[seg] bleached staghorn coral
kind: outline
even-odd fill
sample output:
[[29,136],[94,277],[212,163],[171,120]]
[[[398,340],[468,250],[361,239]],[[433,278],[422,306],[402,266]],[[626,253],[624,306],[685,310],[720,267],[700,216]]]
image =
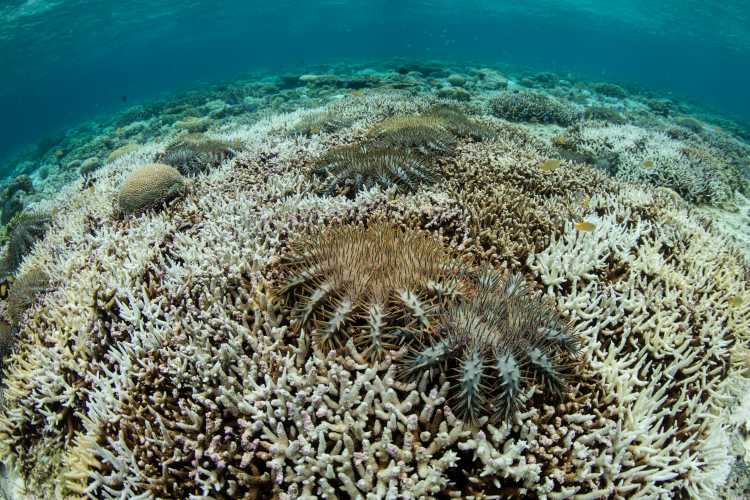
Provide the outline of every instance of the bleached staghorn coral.
[[[254,258],[266,263],[284,243],[287,233],[297,233],[327,220],[358,221],[370,216],[386,198],[381,194],[365,193],[355,201],[321,199],[304,193],[304,176],[294,172],[272,174],[277,167],[243,155],[235,171],[219,171],[201,181],[196,193],[160,215],[152,213],[120,223],[112,223],[114,197],[127,172],[152,159],[155,149],[99,171],[96,189],[76,193],[74,185],[61,198],[59,215],[52,233],[31,257],[31,262],[41,262],[62,288],[44,299],[45,312],[41,320],[32,319],[22,333],[26,341],[13,360],[20,367],[9,380],[8,403],[29,409],[7,414],[0,425],[0,433],[8,433],[4,457],[12,457],[31,485],[45,484],[37,489],[43,492],[61,491],[60,474],[71,460],[70,438],[79,432],[82,417],[75,412],[87,405],[90,394],[95,394],[110,377],[99,375],[112,372],[117,349],[153,331],[142,331],[147,320],[154,315],[143,310],[142,300],[148,300],[148,310],[166,305],[158,296],[173,287],[189,288],[212,276],[226,276]],[[39,412],[40,401],[48,401],[62,411],[56,416],[53,410]],[[167,266],[168,272],[155,272],[157,262]],[[46,337],[49,330],[55,332],[53,346]],[[120,316],[126,310],[133,319],[125,322]],[[34,434],[22,431],[28,426],[40,430]],[[433,217],[423,210],[425,223],[429,224]],[[272,211],[261,209],[268,204],[276,206]],[[296,148],[292,141],[284,146]],[[54,418],[52,426],[44,422]],[[49,371],[39,376],[45,366]]]
[[664,133],[630,125],[619,125],[600,122],[585,122],[569,129],[561,140],[564,147],[589,157],[593,161],[607,161],[617,178],[627,181],[638,181],[671,188],[689,201],[718,205],[732,200],[733,194],[740,184],[740,177],[736,167],[732,165],[717,151],[705,144],[688,142],[671,138]]
[[507,263],[517,266],[524,262],[529,254],[543,250],[554,236],[562,230],[564,221],[569,220],[572,212],[590,194],[615,188],[610,180],[594,169],[581,165],[566,162],[553,171],[542,171],[540,164],[555,154],[553,150],[518,126],[497,124],[496,133],[492,140],[461,145],[456,150],[454,163],[443,168],[448,179],[444,190],[457,200],[466,214],[469,231],[468,240],[461,245],[461,250],[472,255],[478,262]]
[[712,222],[713,227],[736,242],[737,247],[742,250],[748,263],[750,263],[750,233],[747,229],[750,225],[750,198],[737,193],[735,197],[736,210],[728,211],[713,207],[702,207],[700,210],[701,215]]
[[[731,459],[724,441],[729,403],[739,387],[746,387],[747,342],[750,337],[750,313],[744,266],[728,242],[710,232],[684,210],[674,209],[655,223],[632,216],[650,198],[641,194],[628,197],[598,197],[591,200],[591,210],[602,215],[586,217],[598,226],[592,233],[579,233],[570,225],[561,238],[527,261],[562,310],[585,329],[584,356],[599,375],[605,392],[603,400],[614,420],[619,421],[619,433],[612,443],[613,449],[625,450],[649,464],[631,473],[623,469],[617,478],[622,483],[634,482],[619,491],[658,496],[679,489],[697,498],[717,498],[717,488],[725,481]],[[611,466],[622,468],[631,460],[622,455]]]
[[[614,262],[632,256],[629,266],[597,266],[573,288],[569,278],[550,290],[559,307],[582,334],[584,362],[563,401],[550,406],[535,386],[527,389],[528,410],[499,427],[482,422],[471,428],[445,410],[443,387],[399,385],[387,363],[370,368],[358,360],[311,350],[306,340],[289,335],[288,313],[274,304],[261,287],[266,269],[284,250],[291,236],[321,225],[389,220],[400,227],[425,229],[465,256],[475,253],[474,235],[493,230],[493,221],[467,220],[467,210],[453,195],[433,189],[406,195],[374,189],[351,198],[314,196],[300,169],[337,141],[355,133],[352,129],[303,139],[277,136],[280,117],[234,133],[246,151],[199,180],[189,195],[163,211],[121,221],[112,219],[113,198],[127,172],[154,159],[159,147],[146,147],[96,172],[94,190],[67,189],[58,200],[59,212],[49,234],[21,267],[39,265],[55,279],[55,288],[31,312],[21,331],[19,351],[11,357],[7,405],[0,415],[0,454],[40,497],[73,496],[147,498],[158,496],[251,496],[261,485],[280,496],[325,495],[331,491],[390,492],[395,496],[423,490],[424,496],[497,494],[547,498],[655,497],[687,493],[702,499],[723,482],[727,458],[719,432],[732,394],[742,380],[735,365],[742,359],[750,315],[747,306],[730,307],[729,297],[746,296],[744,276],[723,241],[689,213],[646,192],[593,197],[587,205],[601,220],[620,213],[610,229],[623,232]],[[515,157],[515,143],[502,135],[480,152],[458,157],[466,169],[473,159],[503,175],[478,177],[500,191],[505,183],[517,190],[560,189],[575,177],[575,171],[544,177],[509,168],[516,163],[532,167],[546,151],[530,137]],[[547,274],[537,263],[574,229],[561,223],[560,235],[517,265],[541,285]],[[629,235],[639,223],[649,233],[629,247]],[[694,314],[684,305],[694,299],[698,305]]]

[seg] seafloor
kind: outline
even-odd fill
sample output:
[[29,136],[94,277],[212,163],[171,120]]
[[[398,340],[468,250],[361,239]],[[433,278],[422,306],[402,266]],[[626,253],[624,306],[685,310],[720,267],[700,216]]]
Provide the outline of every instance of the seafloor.
[[456,64],[391,62],[366,65],[344,64],[279,75],[261,74],[136,106],[47,140],[15,159],[1,194],[3,234],[0,341],[3,391],[0,412],[0,458],[5,463],[2,485],[7,498],[726,498],[747,496],[750,453],[750,345],[748,130],[698,107],[642,89],[554,74]]

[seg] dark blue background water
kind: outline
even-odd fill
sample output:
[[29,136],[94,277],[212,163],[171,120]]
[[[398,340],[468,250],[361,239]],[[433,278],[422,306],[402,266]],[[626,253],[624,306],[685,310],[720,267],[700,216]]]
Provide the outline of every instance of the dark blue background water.
[[0,8],[0,114],[0,157],[25,142],[34,141],[95,114],[122,108],[121,96],[128,95],[128,105],[164,92],[187,88],[202,82],[226,80],[258,67],[287,68],[294,65],[397,56],[520,64],[543,70],[571,72],[598,80],[633,82],[690,98],[750,122],[750,2],[744,0],[595,1],[591,0],[544,1],[440,0],[269,1],[264,3],[253,0],[176,1],[80,0],[6,0]]

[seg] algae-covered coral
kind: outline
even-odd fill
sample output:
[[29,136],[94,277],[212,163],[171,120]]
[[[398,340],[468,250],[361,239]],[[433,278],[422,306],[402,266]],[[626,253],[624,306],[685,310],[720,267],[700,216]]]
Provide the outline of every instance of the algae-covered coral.
[[[173,138],[145,145],[98,169],[90,183],[75,181],[38,208],[55,210],[55,221],[19,265],[19,277],[38,271],[51,278],[19,316],[12,352],[3,362],[4,401],[0,414],[0,457],[16,477],[19,494],[51,498],[432,498],[489,496],[523,498],[721,498],[735,457],[732,447],[741,395],[749,385],[750,299],[747,264],[733,240],[693,205],[704,199],[669,184],[625,175],[654,154],[655,169],[672,165],[658,158],[678,141],[663,134],[666,117],[654,116],[655,125],[592,122],[511,124],[493,113],[490,94],[458,109],[395,87],[417,78],[396,72],[380,89],[341,98],[339,79],[310,79],[310,88],[339,97],[322,110],[294,111],[211,126],[210,137],[237,149],[194,177],[189,191],[178,171],[165,166],[184,197],[126,219],[115,216],[127,177],[160,159]],[[364,145],[428,162],[440,176],[407,189],[394,189],[393,182],[352,182],[352,190],[321,188],[331,171],[309,176],[329,151]],[[705,200],[728,202],[744,144],[707,130],[678,144],[723,160],[695,160],[721,169]],[[336,127],[295,134],[309,114],[334,111],[342,116]],[[453,341],[451,355],[429,366],[419,361]],[[598,167],[591,155],[617,153],[614,172]],[[166,115],[189,114],[196,112],[186,103],[165,106]],[[140,189],[162,193],[145,179]],[[485,80],[465,82],[474,91]],[[553,158],[555,169],[539,168]]]

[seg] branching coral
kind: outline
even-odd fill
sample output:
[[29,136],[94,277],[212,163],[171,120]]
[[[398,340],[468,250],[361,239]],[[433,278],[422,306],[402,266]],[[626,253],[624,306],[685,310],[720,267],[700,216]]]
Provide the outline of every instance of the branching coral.
[[108,155],[107,160],[108,163],[111,163],[117,160],[138,150],[138,144],[126,144],[114,150]]
[[470,138],[478,140],[488,139],[494,137],[494,132],[491,127],[474,119],[470,118],[458,107],[442,104],[431,107],[427,112],[428,115],[436,117],[443,121],[444,126],[451,132],[457,136],[463,138]]
[[530,253],[541,251],[549,244],[551,238],[561,230],[565,221],[590,194],[612,187],[611,181],[592,168],[566,162],[553,171],[545,172],[538,165],[553,152],[544,145],[513,125],[498,129],[494,140],[480,143],[466,144],[458,147],[454,155],[454,164],[446,170],[448,178],[445,188],[465,210],[470,239],[460,244],[478,262],[490,261],[497,264],[502,262],[518,265],[524,261]]
[[458,293],[458,283],[452,269],[453,263],[439,243],[424,234],[404,232],[387,225],[375,225],[367,229],[354,226],[333,228],[295,242],[291,253],[282,264],[283,284],[277,292],[292,306],[296,330],[304,328],[313,333],[318,344],[324,351],[343,347],[350,337],[366,357],[377,360],[430,324],[436,302]]
[[537,92],[523,91],[519,92],[504,92],[490,102],[491,110],[497,117],[517,122],[552,123],[566,126],[570,125],[579,118],[579,113],[574,107],[556,99]]
[[564,139],[566,147],[594,159],[607,159],[614,174],[622,180],[643,182],[672,189],[689,201],[717,205],[732,199],[734,190],[741,186],[739,171],[712,147],[704,144],[696,144],[670,138],[666,134],[641,128],[633,125],[615,125],[598,122],[591,122],[572,127],[566,132]]
[[694,498],[717,498],[717,486],[727,478],[729,456],[725,445],[708,452],[711,442],[726,432],[722,413],[707,409],[723,405],[714,399],[717,390],[727,395],[747,390],[744,362],[748,354],[746,342],[749,320],[747,284],[742,277],[745,269],[733,248],[682,209],[665,210],[655,221],[641,220],[636,211],[645,204],[654,201],[644,192],[630,191],[619,196],[593,197],[590,208],[600,213],[594,233],[583,234],[568,226],[563,237],[553,242],[545,251],[529,258],[528,264],[557,299],[558,306],[583,327],[582,335],[598,347],[583,352],[604,385],[598,405],[615,404],[608,412],[614,420],[626,415],[612,444],[615,449],[626,442],[640,465],[643,487],[630,486],[640,494],[656,495],[665,491],[681,492]]
[[309,113],[301,118],[292,128],[292,133],[309,136],[324,132],[329,133],[352,124],[348,118],[336,108],[333,108],[322,111]]
[[609,122],[616,124],[624,124],[626,121],[624,117],[616,110],[608,107],[600,106],[593,106],[585,108],[583,117],[590,120],[597,120]]
[[0,321],[0,371],[3,369],[5,357],[12,352],[15,341],[12,325],[6,321]]
[[[22,322],[4,376],[5,400],[0,412],[0,458],[25,484],[18,497],[175,498],[507,497],[522,498],[721,498],[731,457],[726,424],[736,395],[746,391],[750,312],[746,267],[731,243],[668,191],[612,183],[591,169],[564,159],[556,169],[541,172],[539,162],[557,156],[546,140],[532,137],[531,129],[487,118],[497,135],[491,141],[462,143],[438,161],[447,184],[411,192],[362,191],[352,198],[319,196],[299,166],[309,165],[334,144],[357,137],[386,116],[428,113],[429,102],[400,95],[368,93],[340,108],[359,123],[352,130],[306,138],[281,136],[298,114],[270,117],[226,134],[226,140],[241,139],[245,150],[203,179],[186,199],[125,223],[109,215],[123,175],[158,155],[160,145],[148,145],[97,172],[96,190],[68,186],[56,197],[57,221],[22,268],[24,272],[40,264],[60,285]],[[368,315],[351,316],[337,342],[346,352],[322,351],[316,329],[325,328],[342,301],[328,303],[300,330],[298,319],[318,285],[300,286],[278,293],[288,279],[303,272],[303,259],[318,251],[303,242],[322,242],[320,227],[346,228],[360,236],[347,240],[350,257],[314,277],[322,284],[330,275],[349,280],[336,291],[363,290],[360,312],[389,286],[373,279],[414,254],[393,249],[385,263],[357,244],[383,219],[400,241],[429,237],[443,252],[505,264],[551,301],[579,336],[581,352],[563,399],[552,402],[543,384],[522,384],[518,400],[526,407],[494,422],[457,419],[452,408],[462,409],[449,381],[459,379],[453,370],[439,388],[425,376],[410,384],[398,379],[393,356],[368,352]],[[470,306],[482,286],[464,273],[457,291],[450,264],[440,287],[459,311],[442,317],[447,328],[478,315]],[[420,323],[393,292],[394,327]],[[432,289],[423,291],[431,306],[443,305]],[[508,255],[491,246],[516,240]],[[584,234],[573,224],[582,219],[595,226]],[[317,252],[339,259],[343,252]],[[283,256],[299,256],[296,265]]]
[[419,184],[432,182],[436,176],[433,170],[420,158],[408,152],[403,152],[386,147],[370,145],[352,145],[334,148],[324,154],[317,164],[314,174],[322,180],[321,191],[330,194],[343,194],[353,197],[358,191],[367,190],[377,185],[384,188],[396,186],[405,191],[415,191]]
[[565,385],[563,353],[574,355],[579,349],[577,338],[566,324],[543,300],[531,298],[522,275],[514,275],[504,279],[497,271],[485,267],[477,276],[475,288],[470,298],[449,306],[439,322],[435,333],[423,336],[422,343],[404,362],[404,371],[410,376],[418,379],[425,375],[432,378],[439,374],[450,383],[451,396],[449,401],[458,415],[475,423],[480,417],[488,416],[494,421],[508,420],[520,407],[525,384],[535,379],[552,394],[559,395]]

